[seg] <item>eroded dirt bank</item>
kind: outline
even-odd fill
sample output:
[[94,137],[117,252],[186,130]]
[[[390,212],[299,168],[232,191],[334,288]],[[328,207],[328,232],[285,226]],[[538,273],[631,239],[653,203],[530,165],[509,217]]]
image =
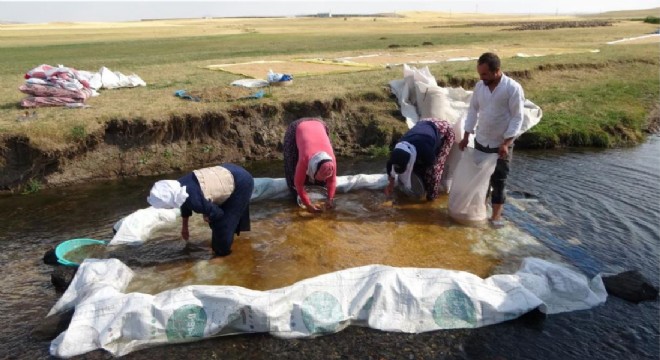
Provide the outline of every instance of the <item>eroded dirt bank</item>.
[[196,116],[173,116],[168,119],[149,122],[137,119],[116,119],[109,121],[103,129],[59,152],[46,152],[34,147],[26,137],[16,136],[3,139],[0,145],[0,191],[25,191],[32,187],[50,187],[74,184],[90,180],[162,174],[223,162],[241,162],[253,160],[281,159],[283,137],[288,123],[302,117],[320,117],[328,123],[336,153],[341,157],[368,153],[374,149],[389,146],[393,139],[399,138],[407,129],[389,95],[384,94],[366,94],[358,98],[304,103],[292,101],[275,106],[262,104],[247,104],[234,107],[225,112],[211,112]]
[[[407,130],[394,98],[386,91],[324,101],[302,102],[292,101],[271,105],[261,103],[237,105],[224,112],[210,112],[199,115],[173,116],[167,119],[148,121],[141,119],[115,119],[108,122],[100,131],[91,134],[61,151],[52,152],[44,151],[31,144],[30,139],[23,136],[10,136],[0,139],[0,192],[31,192],[47,187],[65,186],[86,181],[172,173],[224,162],[242,162],[256,160],[281,159],[283,135],[289,123],[301,117],[320,117],[328,123],[335,151],[338,156],[364,155],[387,148]],[[552,148],[572,145],[568,143],[551,143],[531,132],[522,135],[516,142],[518,148]],[[660,131],[659,109],[657,105],[649,114],[646,132],[653,133]],[[624,137],[629,129],[616,127],[608,130],[613,136]],[[464,79],[454,79],[449,85],[466,85]],[[522,78],[526,74],[514,74]]]

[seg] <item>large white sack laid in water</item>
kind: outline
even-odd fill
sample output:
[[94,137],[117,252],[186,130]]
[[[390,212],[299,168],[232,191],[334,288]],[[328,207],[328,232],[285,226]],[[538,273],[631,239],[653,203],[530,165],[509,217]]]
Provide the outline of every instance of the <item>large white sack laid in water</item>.
[[49,312],[48,316],[68,311],[73,308],[79,303],[85,301],[89,301],[94,298],[103,298],[112,297],[124,291],[134,275],[133,271],[127,266],[117,259],[86,259],[79,267],[67,290]]
[[119,220],[114,226],[116,232],[108,245],[122,245],[130,244],[134,245],[143,243],[145,239],[149,238],[150,234],[154,231],[175,222],[180,215],[180,209],[157,209],[152,206],[147,208],[138,210]]
[[384,174],[362,174],[339,176],[337,177],[336,190],[339,192],[346,193],[355,190],[363,189],[376,190],[384,189],[388,183],[388,175]]
[[495,168],[499,154],[488,154],[474,149],[467,146],[462,153],[456,169],[453,174],[453,178],[451,190],[449,195],[448,210],[450,217],[460,222],[478,222],[485,221],[487,217],[486,197],[491,176]]
[[[76,306],[69,328],[51,342],[50,354],[60,357],[71,357],[102,348],[119,357],[135,350],[158,345],[196,341],[210,337],[243,333],[267,332],[277,337],[290,338],[308,338],[337,332],[350,325],[363,326],[386,331],[417,333],[445,329],[481,327],[513,319],[536,308],[549,314],[587,309],[605,302],[607,295],[600,275],[590,279],[572,270],[540,259],[527,258],[516,274],[496,275],[483,279],[467,272],[424,268],[399,268],[380,265],[371,265],[343,270],[304,280],[287,287],[266,291],[258,291],[236,286],[216,286],[192,285],[166,291],[154,296],[140,293],[122,294],[119,289],[128,282],[127,267],[116,259],[85,260],[63,297],[71,300],[67,304]],[[111,282],[96,282],[97,273],[109,278],[122,279],[122,284]]]
[[261,200],[286,198],[290,194],[285,178],[254,178],[254,184],[253,191],[250,200],[251,202]]

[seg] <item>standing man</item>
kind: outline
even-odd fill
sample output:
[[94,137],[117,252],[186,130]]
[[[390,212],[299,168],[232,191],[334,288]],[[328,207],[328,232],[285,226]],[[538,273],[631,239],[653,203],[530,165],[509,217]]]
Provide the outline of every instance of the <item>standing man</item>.
[[176,180],[159,180],[153,186],[147,200],[150,205],[158,209],[165,209],[180,208],[182,219],[181,236],[187,243],[189,239],[188,219],[194,213],[202,214],[212,231],[212,248],[216,255],[225,256],[230,254],[235,234],[240,235],[240,231],[250,231],[249,203],[253,191],[254,183],[252,175],[242,167],[234,164],[226,163],[221,165],[195,170]]
[[481,55],[478,60],[477,69],[481,81],[476,84],[471,100],[465,124],[465,131],[459,147],[462,151],[468,144],[470,134],[476,133],[474,141],[474,149],[487,153],[498,153],[499,156],[495,170],[490,179],[492,211],[491,224],[496,227],[502,227],[504,223],[501,217],[506,198],[504,189],[506,180],[509,172],[514,140],[519,135],[523,121],[524,93],[520,84],[502,73],[500,59],[496,54],[488,52]]

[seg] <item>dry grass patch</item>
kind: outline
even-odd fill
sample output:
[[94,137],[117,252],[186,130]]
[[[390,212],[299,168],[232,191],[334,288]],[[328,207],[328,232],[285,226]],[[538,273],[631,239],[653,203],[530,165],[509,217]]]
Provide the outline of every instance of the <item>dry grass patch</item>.
[[326,62],[318,60],[293,60],[289,61],[281,60],[276,61],[256,61],[244,63],[226,64],[210,65],[206,67],[212,70],[218,70],[257,79],[261,78],[266,79],[270,70],[276,73],[282,73],[292,75],[296,77],[304,76],[321,75],[332,73],[340,73],[369,70],[372,67],[364,66],[353,66],[345,64]]
[[235,101],[237,100],[244,99],[253,94],[257,90],[234,86],[225,86],[221,87],[216,87],[200,89],[194,89],[188,92],[189,95],[202,101],[214,102],[212,101],[221,102]]

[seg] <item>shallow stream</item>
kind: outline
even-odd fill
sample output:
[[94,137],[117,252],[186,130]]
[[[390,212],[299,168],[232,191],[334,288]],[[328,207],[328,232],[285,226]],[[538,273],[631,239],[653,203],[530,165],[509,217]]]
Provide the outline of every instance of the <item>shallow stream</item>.
[[[209,247],[210,231],[199,215],[191,219],[191,236],[195,249],[186,248],[179,235],[179,223],[160,230],[142,247],[114,249],[111,255],[124,260],[137,274],[127,290],[154,293],[188,284],[229,284],[262,290],[282,287],[305,278],[345,268],[375,263],[409,267],[435,267],[469,271],[483,277],[496,273],[513,273],[524,256],[536,256],[576,267],[591,277],[598,273],[638,269],[657,286],[659,282],[660,202],[660,138],[655,137],[635,148],[597,151],[515,151],[510,186],[510,201],[505,210],[509,225],[502,229],[461,226],[448,220],[446,195],[432,203],[416,204],[399,195],[392,203],[381,192],[361,191],[337,195],[337,210],[316,216],[304,212],[292,201],[265,201],[252,204],[252,230],[236,238],[230,257],[212,259]],[[84,185],[0,198],[0,243],[3,247],[0,257],[4,272],[1,287],[0,310],[7,325],[0,332],[0,358],[48,358],[48,343],[31,339],[29,333],[59,298],[50,282],[52,267],[42,263],[44,251],[64,240],[81,237],[110,240],[112,226],[118,219],[146,206],[146,196],[155,177]],[[632,304],[611,296],[605,305],[591,310],[550,316],[544,321],[542,331],[503,324],[466,332],[464,351],[473,358],[498,358],[642,358],[657,359],[659,355],[659,302]],[[340,174],[379,173],[384,167],[385,159],[340,160]],[[246,165],[255,177],[281,177],[281,163]],[[139,352],[161,356],[167,353],[162,347]]]

